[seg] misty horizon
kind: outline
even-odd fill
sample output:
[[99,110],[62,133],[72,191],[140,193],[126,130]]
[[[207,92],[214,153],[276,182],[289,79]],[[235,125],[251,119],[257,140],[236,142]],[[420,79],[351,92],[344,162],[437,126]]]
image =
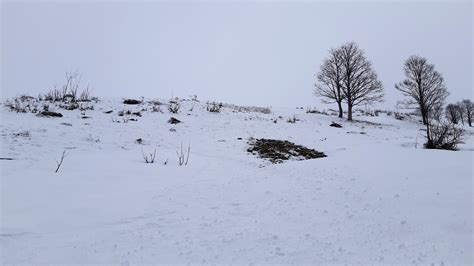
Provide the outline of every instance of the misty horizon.
[[148,2],[130,3],[106,2],[98,3],[6,2],[2,4],[2,99],[24,94],[45,93],[55,85],[62,86],[66,72],[79,71],[82,75],[84,85],[89,84],[95,95],[102,97],[127,97],[168,98],[174,96],[185,98],[195,94],[200,99],[242,104],[272,106],[322,106],[321,101],[313,94],[316,73],[331,49],[350,41],[356,42],[365,52],[385,89],[385,101],[377,106],[393,110],[396,103],[403,98],[393,86],[404,79],[403,63],[409,56],[416,54],[427,58],[443,75],[450,93],[448,103],[472,97],[472,2],[394,2],[375,3],[279,2],[185,3]]

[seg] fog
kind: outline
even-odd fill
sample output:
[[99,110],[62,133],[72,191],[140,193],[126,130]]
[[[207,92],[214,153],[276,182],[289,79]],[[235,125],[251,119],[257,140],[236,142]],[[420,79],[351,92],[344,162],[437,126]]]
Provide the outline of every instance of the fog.
[[204,2],[181,2],[177,3],[159,2],[78,2],[70,3],[48,2],[2,2],[1,81],[2,98],[12,97],[23,93],[34,94],[47,92],[54,84],[60,85],[64,80],[65,72],[77,70],[82,73],[84,86],[88,83],[98,97],[188,97],[195,94],[199,98],[241,104],[272,106],[316,106],[322,104],[313,94],[315,76],[329,49],[354,40],[365,52],[384,85],[386,93],[384,108],[393,108],[402,95],[393,86],[403,79],[403,63],[411,54],[417,54],[428,58],[444,76],[450,93],[449,101],[457,101],[463,98],[472,98],[473,86],[472,1],[459,2],[384,2],[334,2],[236,2],[226,3]]

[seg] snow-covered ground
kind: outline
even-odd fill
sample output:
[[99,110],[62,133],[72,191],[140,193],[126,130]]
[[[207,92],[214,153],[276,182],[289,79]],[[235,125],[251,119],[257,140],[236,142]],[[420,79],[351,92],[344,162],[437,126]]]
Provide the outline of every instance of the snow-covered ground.
[[[414,119],[401,121],[382,113],[378,116],[357,116],[358,122],[349,123],[334,116],[306,113],[303,109],[273,108],[271,114],[234,112],[226,107],[221,113],[206,112],[204,103],[185,101],[179,114],[171,114],[162,106],[163,113],[146,111],[135,121],[123,122],[117,111],[151,109],[149,105],[123,105],[119,98],[98,102],[93,111],[86,111],[87,119],[82,119],[79,111],[56,109],[65,115],[61,118],[48,118],[11,112],[1,105],[1,157],[11,157],[16,160],[0,160],[1,174],[1,204],[0,261],[4,263],[194,263],[341,264],[426,264],[469,265],[473,263],[473,130],[466,127],[466,139],[457,152],[421,149],[424,140],[419,125]],[[325,153],[327,158],[271,164],[247,152],[247,140],[252,137],[287,140]],[[185,153],[189,143],[191,149],[188,166],[179,166],[177,153],[182,143]],[[156,148],[155,164],[144,164],[142,152],[151,153]],[[64,149],[67,155],[58,173],[53,172]],[[182,120],[182,124],[172,125],[166,122],[172,116]],[[343,128],[328,127],[332,120],[342,124]],[[294,124],[285,121],[294,115],[300,120]],[[139,138],[144,139],[141,145],[135,141]],[[28,130],[29,134],[15,135]]]

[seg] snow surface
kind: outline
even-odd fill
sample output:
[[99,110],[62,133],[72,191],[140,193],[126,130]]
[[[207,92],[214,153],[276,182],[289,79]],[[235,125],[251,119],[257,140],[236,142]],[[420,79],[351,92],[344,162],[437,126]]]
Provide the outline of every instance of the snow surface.
[[[96,104],[94,111],[85,111],[89,119],[81,119],[80,111],[57,110],[65,115],[61,118],[47,118],[10,112],[1,105],[1,157],[14,157],[12,161],[1,160],[1,203],[0,262],[7,263],[219,263],[247,264],[252,263],[283,264],[431,264],[468,265],[473,263],[473,130],[466,127],[466,141],[457,152],[422,149],[423,137],[416,119],[400,121],[384,114],[375,117],[355,116],[357,120],[374,122],[350,122],[322,114],[306,114],[305,110],[290,108],[273,109],[271,114],[253,113],[235,113],[228,107],[221,113],[206,112],[204,103],[185,101],[179,115],[170,114],[163,105],[163,113],[143,112],[136,122],[118,123],[117,111],[150,108],[147,104],[137,106],[123,105],[119,99],[108,99]],[[304,161],[288,161],[282,164],[273,165],[246,151],[248,137],[288,140],[326,153],[329,157]],[[188,166],[178,166],[176,152],[182,144],[185,150],[190,143],[191,150]],[[156,164],[144,164],[141,151],[150,153],[157,148]],[[55,174],[56,162],[65,148],[67,155],[59,172]],[[184,123],[171,125],[166,122],[172,115]],[[285,121],[294,114],[300,121],[293,124]],[[328,127],[332,120],[342,124],[343,128]],[[28,130],[31,136],[14,136]],[[136,144],[138,138],[143,138],[143,144]],[[112,114],[102,113],[114,109]]]

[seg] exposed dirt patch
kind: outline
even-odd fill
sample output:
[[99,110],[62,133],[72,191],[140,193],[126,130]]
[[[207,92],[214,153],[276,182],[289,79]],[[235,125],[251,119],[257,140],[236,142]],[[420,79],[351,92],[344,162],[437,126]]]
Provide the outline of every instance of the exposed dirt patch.
[[39,113],[38,116],[49,117],[62,117],[63,115],[61,113],[49,111],[43,111]]
[[333,122],[329,125],[332,127],[338,128],[342,128],[342,125],[341,125],[337,123]]
[[122,102],[125,104],[133,105],[140,104],[143,102],[138,100],[132,99],[127,99]]
[[176,124],[181,123],[181,121],[173,117],[171,117],[168,121],[168,123],[172,124]]
[[266,159],[275,164],[277,163],[281,163],[286,160],[292,159],[295,160],[305,160],[328,157],[324,153],[295,144],[291,142],[282,140],[262,139],[257,139],[255,140],[251,140],[248,142],[251,147],[248,148],[247,151],[260,157]]

